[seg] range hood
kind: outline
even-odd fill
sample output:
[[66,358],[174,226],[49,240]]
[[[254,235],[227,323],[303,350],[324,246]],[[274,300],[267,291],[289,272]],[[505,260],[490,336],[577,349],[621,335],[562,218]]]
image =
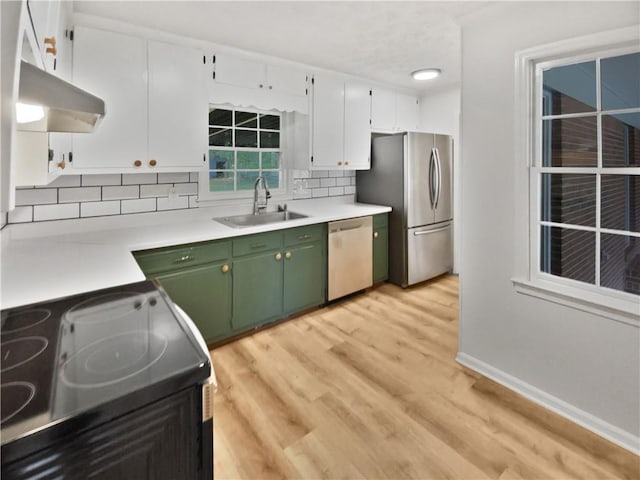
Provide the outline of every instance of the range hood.
[[17,107],[37,109],[41,112],[38,119],[24,123],[18,122],[17,129],[28,131],[55,132],[86,133],[91,132],[105,115],[105,104],[103,100],[25,61],[21,61],[19,89]]

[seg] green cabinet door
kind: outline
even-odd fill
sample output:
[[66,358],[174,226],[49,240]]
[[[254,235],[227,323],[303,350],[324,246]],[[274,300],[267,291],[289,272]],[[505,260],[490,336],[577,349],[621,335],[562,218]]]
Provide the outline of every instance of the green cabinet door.
[[385,281],[388,279],[388,228],[374,228],[373,249],[373,283]]
[[273,251],[239,259],[234,259],[233,268],[233,308],[232,327],[234,331],[238,331],[259,325],[264,322],[279,317],[282,313],[282,300],[283,278],[282,270],[284,259],[281,250]]
[[212,342],[228,336],[231,330],[231,297],[232,279],[228,264],[220,263],[212,265],[183,270],[158,276],[156,278],[167,292],[171,299],[189,315],[201,332],[207,342]]
[[314,243],[286,249],[285,253],[284,274],[284,313],[290,313],[324,303],[324,257],[321,243]]

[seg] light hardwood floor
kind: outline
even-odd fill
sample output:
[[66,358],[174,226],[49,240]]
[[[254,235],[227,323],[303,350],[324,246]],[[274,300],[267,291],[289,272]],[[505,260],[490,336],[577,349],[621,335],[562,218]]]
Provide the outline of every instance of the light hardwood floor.
[[215,397],[215,479],[328,478],[501,479],[640,478],[640,458],[612,444],[456,363],[458,320],[458,282],[455,276],[446,276],[406,290],[386,284],[332,306],[312,312],[211,351],[220,389]]

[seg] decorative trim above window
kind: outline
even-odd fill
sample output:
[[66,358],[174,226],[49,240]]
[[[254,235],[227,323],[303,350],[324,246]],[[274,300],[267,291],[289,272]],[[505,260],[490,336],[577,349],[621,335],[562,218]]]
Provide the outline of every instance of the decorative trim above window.
[[634,27],[571,40],[524,51],[516,54],[516,158],[522,160],[517,169],[516,185],[521,194],[517,205],[520,247],[514,284],[520,292],[640,326],[640,91],[637,86],[640,81],[640,30]]

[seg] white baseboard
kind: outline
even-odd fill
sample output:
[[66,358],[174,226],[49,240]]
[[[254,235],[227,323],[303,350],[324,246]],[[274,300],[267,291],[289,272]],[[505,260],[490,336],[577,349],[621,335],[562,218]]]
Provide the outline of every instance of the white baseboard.
[[640,456],[640,437],[634,435],[539,389],[511,375],[465,353],[458,353],[456,357],[457,362],[518,393],[537,404],[542,406],[560,415],[635,454]]

